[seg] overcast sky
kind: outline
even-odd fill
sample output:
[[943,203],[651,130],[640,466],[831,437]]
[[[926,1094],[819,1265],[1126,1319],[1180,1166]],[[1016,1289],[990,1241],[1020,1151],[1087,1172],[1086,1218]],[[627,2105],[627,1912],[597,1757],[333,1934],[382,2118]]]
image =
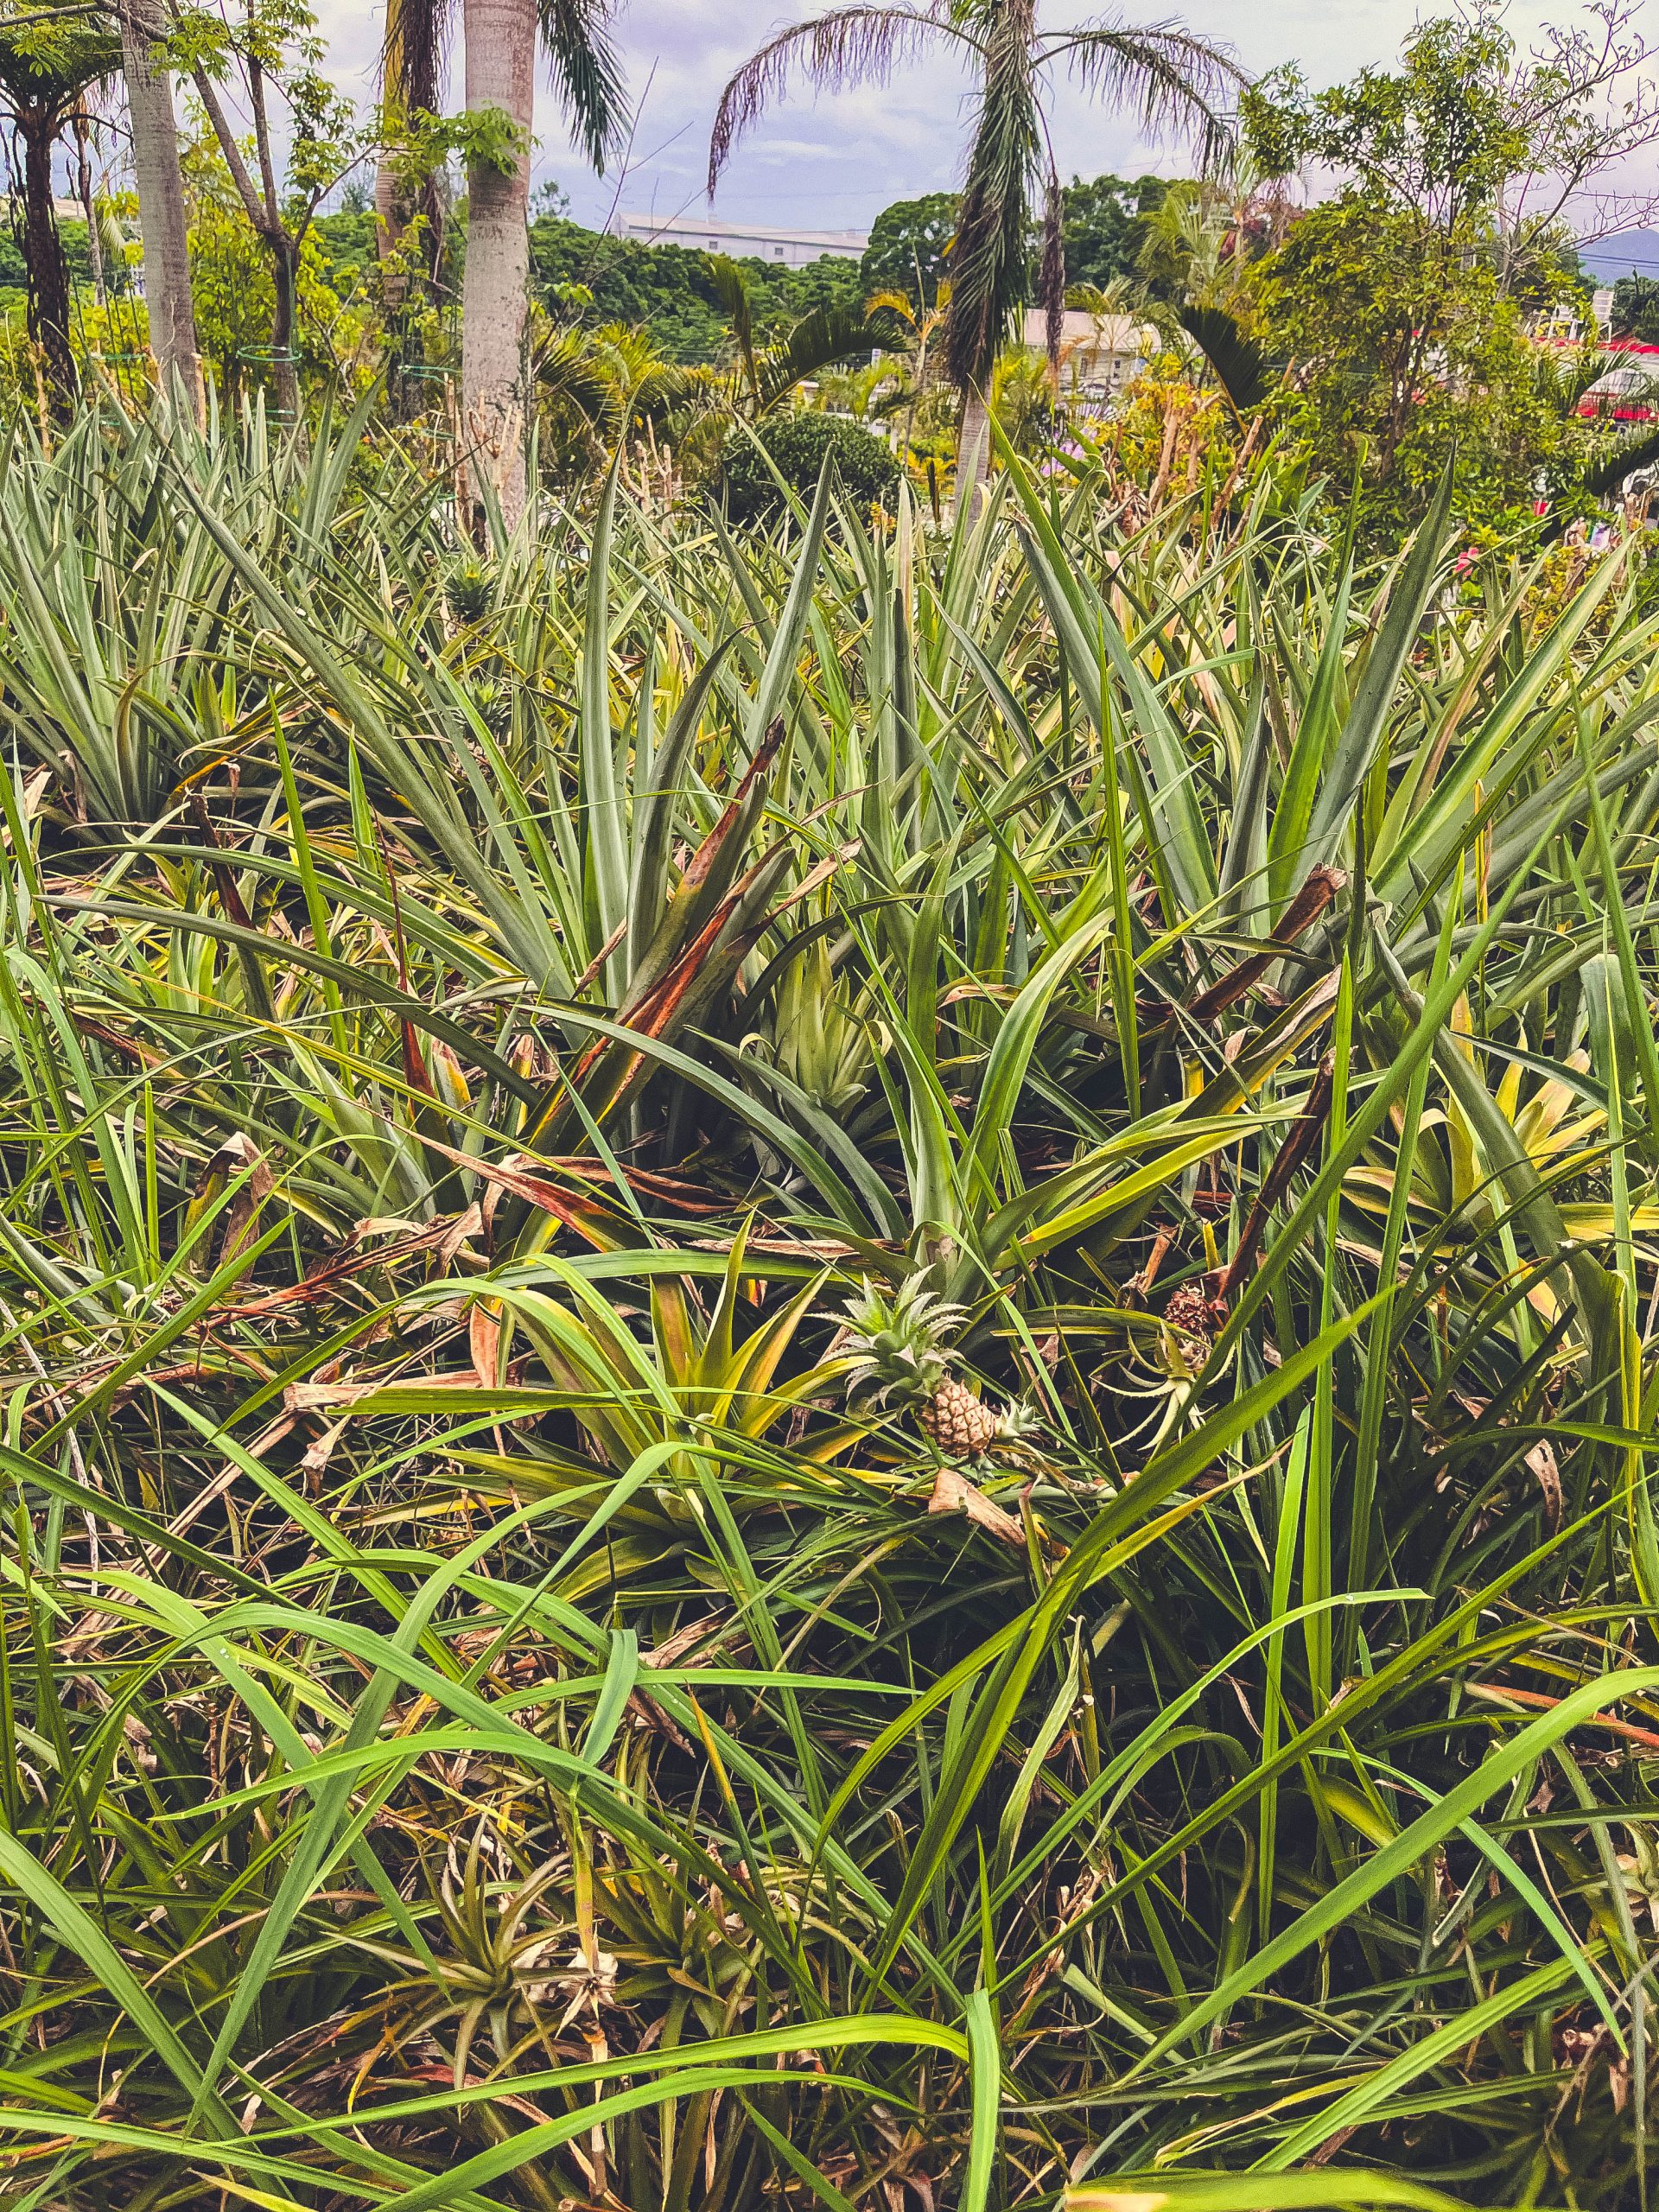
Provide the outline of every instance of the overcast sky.
[[[963,116],[962,80],[942,57],[898,73],[891,86],[814,100],[803,92],[774,106],[737,149],[715,204],[729,218],[825,229],[862,229],[891,200],[951,187],[957,180]],[[537,114],[537,176],[556,179],[569,195],[573,215],[598,226],[613,206],[663,215],[702,210],[709,125],[721,87],[734,67],[772,30],[794,18],[763,0],[622,0],[617,14],[620,48],[639,116],[626,174],[597,181],[571,150],[551,99],[543,94]],[[1243,8],[1230,0],[1192,0],[1180,14],[1190,27],[1232,48],[1252,73],[1294,60],[1320,85],[1392,59],[1418,15],[1450,11],[1451,0],[1420,8],[1408,0],[1277,0]],[[1180,146],[1147,144],[1124,118],[1059,86],[1052,107],[1055,143],[1063,173],[1179,171],[1186,166]],[[381,16],[348,0],[318,0],[335,70],[366,87]],[[1567,20],[1570,8],[1518,0],[1508,17],[1514,34],[1525,41],[1541,19]],[[1043,0],[1042,20],[1058,26],[1090,16],[1091,1]],[[1128,21],[1165,21],[1157,0],[1143,15],[1126,10]],[[1643,14],[1659,24],[1659,0],[1643,0]],[[828,0],[803,0],[803,14]]]

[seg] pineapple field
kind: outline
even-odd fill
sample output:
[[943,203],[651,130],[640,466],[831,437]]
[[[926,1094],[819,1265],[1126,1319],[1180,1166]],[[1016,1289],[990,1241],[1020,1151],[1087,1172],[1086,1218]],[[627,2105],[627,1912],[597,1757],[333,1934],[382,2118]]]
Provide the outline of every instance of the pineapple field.
[[137,420],[92,401],[50,446],[22,417],[0,456],[0,2202],[15,2212],[1131,2212],[1649,2204],[1659,1872],[1659,597],[1639,548],[1470,554],[1444,491],[1415,534],[1362,559],[1292,473],[1174,493],[1140,521],[1007,454],[982,512],[863,512],[832,480],[756,530],[609,481],[475,548],[456,538],[444,485],[360,411],[297,438]]

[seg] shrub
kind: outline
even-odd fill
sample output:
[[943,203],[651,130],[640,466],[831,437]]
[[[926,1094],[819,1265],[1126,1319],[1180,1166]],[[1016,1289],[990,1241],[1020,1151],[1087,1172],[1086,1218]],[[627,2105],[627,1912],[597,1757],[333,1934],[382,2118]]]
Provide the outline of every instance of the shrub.
[[757,433],[736,429],[728,442],[718,485],[732,519],[747,522],[777,513],[785,504],[784,495],[756,441],[788,486],[810,499],[819,480],[826,456],[833,456],[837,481],[848,497],[862,507],[890,499],[900,474],[889,448],[872,433],[850,420],[818,412],[801,412],[763,424]]

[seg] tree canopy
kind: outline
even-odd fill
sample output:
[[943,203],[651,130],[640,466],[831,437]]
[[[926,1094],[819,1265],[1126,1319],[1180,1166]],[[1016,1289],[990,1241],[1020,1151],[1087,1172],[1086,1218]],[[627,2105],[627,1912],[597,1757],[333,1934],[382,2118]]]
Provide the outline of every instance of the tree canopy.
[[1344,479],[1357,471],[1376,520],[1416,513],[1454,450],[1463,497],[1471,512],[1496,517],[1529,501],[1559,454],[1573,416],[1541,370],[1526,325],[1529,314],[1579,297],[1583,283],[1562,226],[1518,214],[1515,181],[1541,167],[1549,149],[1533,123],[1513,41],[1490,11],[1420,25],[1395,70],[1366,69],[1351,81],[1313,94],[1298,70],[1282,71],[1249,90],[1243,105],[1247,152],[1268,176],[1319,163],[1338,173],[1338,188],[1292,220],[1281,245],[1254,264],[1245,303],[1260,338],[1295,365],[1280,407],[1327,471]]
[[1076,175],[1062,191],[1063,242],[1067,283],[1103,287],[1116,280],[1133,276],[1146,238],[1148,221],[1162,203],[1169,187],[1167,180],[1146,174],[1131,181],[1109,174],[1086,180]]
[[956,230],[961,197],[957,193],[943,191],[893,203],[874,218],[861,264],[862,281],[869,290],[887,290],[904,295],[929,307],[937,301],[939,286],[949,274],[949,251]]

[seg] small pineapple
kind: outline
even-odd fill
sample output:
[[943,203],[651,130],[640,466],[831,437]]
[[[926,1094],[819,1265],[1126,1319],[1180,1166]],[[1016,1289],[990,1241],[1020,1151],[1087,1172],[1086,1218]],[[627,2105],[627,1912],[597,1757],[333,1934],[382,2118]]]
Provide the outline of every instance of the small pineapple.
[[976,1459],[1018,1425],[988,1405],[950,1372],[953,1361],[948,1341],[967,1319],[963,1307],[946,1303],[912,1279],[891,1295],[866,1284],[862,1294],[846,1309],[853,1360],[848,1377],[850,1390],[868,1393],[876,1403],[895,1403],[908,1408],[943,1457],[956,1461]]
[[474,556],[470,555],[457,563],[444,580],[444,593],[451,614],[457,624],[465,626],[481,620],[488,611],[494,591],[494,578],[490,569]]
[[954,1377],[945,1374],[938,1383],[931,1396],[917,1408],[918,1422],[944,1457],[952,1460],[969,1460],[982,1455],[1002,1434],[1002,1419],[974,1392]]

